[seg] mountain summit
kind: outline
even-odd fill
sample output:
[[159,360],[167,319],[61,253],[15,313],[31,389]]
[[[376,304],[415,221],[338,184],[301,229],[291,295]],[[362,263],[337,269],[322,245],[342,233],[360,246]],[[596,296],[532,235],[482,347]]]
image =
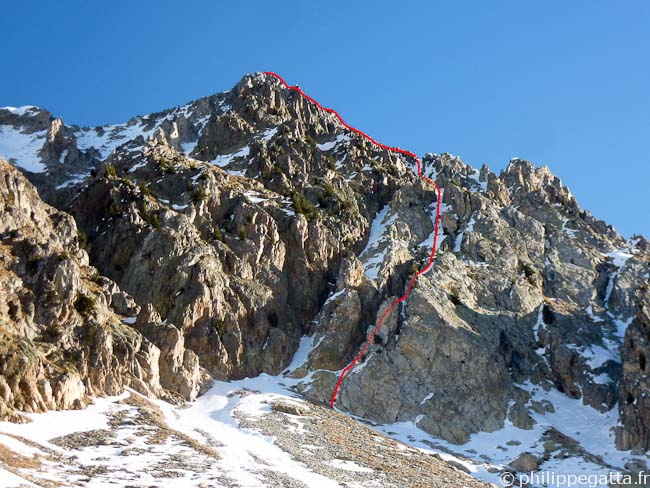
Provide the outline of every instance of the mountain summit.
[[[415,173],[415,160],[375,145],[273,77],[259,73],[245,76],[232,90],[119,124],[80,129],[34,106],[0,110],[0,221],[0,417],[13,422],[38,421],[40,411],[84,408],[106,394],[117,399],[108,424],[121,433],[129,415],[204,457],[195,473],[208,473],[222,484],[244,485],[249,473],[261,484],[288,487],[287,483],[364,483],[371,479],[383,486],[417,486],[418,468],[430,485],[475,483],[461,471],[497,483],[499,473],[579,469],[628,472],[644,470],[650,443],[650,406],[646,370],[650,349],[650,245],[642,236],[626,241],[610,226],[582,210],[570,192],[550,170],[516,158],[499,174],[469,166],[453,155],[428,153],[422,157],[422,172],[443,190],[436,255],[431,269],[418,278],[407,299],[389,313],[363,358],[342,381],[337,408],[371,425],[375,432],[325,408],[339,373],[357,353],[380,317],[428,259],[433,241],[436,192]],[[278,437],[278,450],[308,471],[283,472],[268,458],[244,467],[228,458],[246,428]],[[376,433],[437,453],[402,456],[382,472],[375,460],[409,448]],[[0,468],[38,484],[44,480],[38,474],[0,457]],[[70,449],[92,449],[98,443],[69,431],[63,445]],[[372,443],[373,457],[351,448],[355,436]],[[326,466],[303,454],[321,443]],[[272,404],[270,410],[246,416],[254,402]],[[280,419],[297,423],[296,433],[282,432]],[[0,431],[31,439],[19,429],[0,424]],[[342,448],[351,459],[332,458]],[[244,455],[265,456],[253,446]],[[187,412],[178,406],[193,401]]]

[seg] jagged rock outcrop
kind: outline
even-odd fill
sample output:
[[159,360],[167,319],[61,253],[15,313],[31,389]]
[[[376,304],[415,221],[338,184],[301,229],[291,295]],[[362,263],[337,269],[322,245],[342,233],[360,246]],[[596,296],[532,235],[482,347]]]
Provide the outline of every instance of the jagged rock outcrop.
[[623,365],[619,393],[619,410],[621,425],[617,431],[617,446],[623,450],[633,449],[644,452],[650,449],[650,380],[648,376],[650,353],[650,293],[647,285],[638,293],[636,316],[625,332],[625,340],[622,350],[622,361]]
[[[572,196],[546,168],[535,169],[530,163],[515,159],[498,177],[484,168],[478,173],[448,155],[425,157],[424,172],[433,176],[444,191],[443,201],[441,245],[431,271],[421,277],[401,307],[389,338],[381,330],[362,361],[343,381],[338,404],[357,415],[383,423],[416,419],[419,428],[455,443],[466,442],[473,432],[498,430],[507,419],[519,428],[531,428],[534,402],[523,384],[530,382],[553,387],[603,412],[616,405],[620,364],[616,352],[621,342],[620,328],[630,314],[630,291],[641,285],[644,267],[642,250],[614,251],[627,245],[613,230],[579,209]],[[399,262],[423,263],[422,253],[416,252],[423,235],[403,229],[418,229],[418,221],[403,213],[404,204],[390,204],[391,210],[376,223],[382,225],[385,245],[392,248],[403,238],[406,242],[398,249],[406,255]],[[311,376],[315,384],[304,389],[316,399],[325,399],[320,390],[330,389],[336,377],[319,372]],[[319,342],[317,331],[314,350],[309,357],[308,369],[320,369],[320,364],[313,362],[327,342]],[[388,252],[382,257],[385,268],[380,268],[377,280],[394,272]],[[333,328],[321,318],[325,330]]]
[[123,315],[137,314],[138,308],[132,298],[88,264],[88,257],[83,247],[87,241],[70,216],[43,203],[35,190],[20,172],[5,162],[0,160],[0,358],[0,417],[20,421],[19,411],[37,412],[53,409],[81,408],[87,404],[90,396],[119,394],[127,385],[145,394],[172,398],[175,394],[190,400],[197,394],[170,387],[168,392],[160,386],[159,363],[160,350],[136,330],[124,323]]
[[[107,276],[115,281],[143,307],[151,306],[164,322],[182,330],[186,346],[197,354],[202,365],[214,376],[222,379],[256,375],[263,371],[277,374],[287,365],[301,337],[323,303],[345,254],[359,252],[373,215],[400,186],[415,179],[406,166],[389,153],[371,148],[359,137],[350,135],[333,117],[324,117],[309,104],[259,75],[245,78],[225,100],[233,106],[229,112],[215,111],[208,118],[192,153],[213,159],[212,166],[178,153],[169,134],[162,129],[138,152],[115,152],[65,207],[89,236],[91,261]],[[364,304],[377,301],[380,291],[376,287],[364,292],[354,307],[367,318],[375,314]],[[363,333],[360,325],[352,327],[340,361],[354,348]],[[347,163],[337,171],[335,154]],[[371,195],[361,192],[366,186],[375,189]],[[331,153],[319,148],[333,146]]]

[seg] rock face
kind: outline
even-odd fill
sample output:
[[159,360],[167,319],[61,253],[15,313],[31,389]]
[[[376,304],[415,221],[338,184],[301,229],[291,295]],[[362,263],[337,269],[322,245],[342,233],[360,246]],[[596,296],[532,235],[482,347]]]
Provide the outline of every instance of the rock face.
[[[536,405],[527,383],[556,389],[602,412],[615,407],[621,366],[618,354],[623,332],[634,307],[633,293],[647,278],[647,252],[624,241],[612,229],[580,209],[571,195],[546,168],[535,169],[530,163],[515,159],[498,177],[484,169],[478,173],[447,155],[430,155],[424,158],[424,168],[444,190],[441,245],[431,271],[421,277],[390,325],[384,325],[360,364],[343,380],[338,404],[352,413],[382,423],[413,420],[423,430],[454,443],[465,443],[473,432],[498,430],[506,420],[521,428],[531,428]],[[377,273],[366,264],[366,277],[380,286],[397,270],[406,275],[395,263],[422,262],[420,221],[405,213],[402,201],[391,201],[386,212],[375,220],[382,234],[360,257],[372,266],[378,253],[384,259]],[[309,357],[308,369],[320,369],[320,349],[332,349],[331,341],[318,342],[319,328],[334,330],[328,318],[322,318],[316,328],[316,345]],[[313,387],[304,389],[318,399],[325,399],[320,390],[330,390],[335,379],[316,374]],[[333,333],[342,342],[336,346],[340,351],[348,337]],[[340,369],[342,363],[327,368]]]
[[[39,412],[51,409],[83,408],[91,395],[120,393],[126,385],[148,395],[192,399],[198,392],[168,384],[161,386],[159,370],[160,350],[135,329],[124,323],[124,316],[136,315],[139,308],[132,298],[88,264],[88,257],[83,247],[86,241],[71,217],[43,203],[35,190],[20,172],[0,159],[0,368],[0,416],[20,421],[19,411]],[[194,385],[200,384],[199,365],[186,360],[181,369],[192,370]]]
[[[80,366],[94,359],[94,346],[78,357],[75,374],[58,390],[75,399],[75,384],[111,393],[128,384],[155,394],[175,394],[194,399],[207,377],[230,379],[285,371],[305,335],[311,348],[291,374],[304,380],[298,389],[318,401],[328,401],[339,371],[353,358],[388,305],[402,296],[411,276],[427,262],[433,240],[436,191],[413,174],[414,161],[375,146],[295,92],[283,88],[272,76],[247,75],[232,90],[118,125],[90,129],[67,125],[38,108],[0,110],[0,128],[26,136],[33,150],[29,160],[21,152],[12,158],[71,227],[60,247],[72,255],[46,275],[66,297],[65,320],[51,320],[64,312],[53,306],[6,305],[1,314],[12,336],[33,345],[48,342],[54,350],[79,347],[88,321],[106,332],[91,336],[101,341],[101,365],[117,354],[127,354],[109,380]],[[649,244],[641,236],[626,242],[614,229],[580,208],[568,189],[547,169],[516,158],[498,175],[485,166],[477,171],[450,154],[426,154],[421,170],[443,190],[437,253],[430,270],[419,278],[408,297],[390,312],[364,356],[343,380],[337,406],[353,414],[379,422],[413,421],[421,429],[453,443],[465,443],[473,433],[497,430],[509,423],[526,430],[535,425],[535,413],[552,409],[536,400],[531,389],[556,390],[599,411],[608,413],[618,401],[624,428],[619,435],[619,446],[647,449],[647,406],[639,400],[644,385],[640,363],[644,318],[636,304],[637,320],[624,332],[635,312],[635,294],[648,280]],[[2,240],[7,249],[8,290],[17,295],[34,286],[27,265],[14,264],[19,248],[26,263],[35,254],[13,240]],[[72,325],[55,340],[42,340],[43,330],[68,319]],[[85,315],[74,308],[81,293],[94,299],[98,311]],[[69,214],[86,237],[88,254],[74,244],[77,232]],[[84,274],[88,260],[99,272],[94,282]],[[41,378],[48,378],[54,399],[56,386],[45,373],[34,374],[36,392]],[[24,404],[3,397],[11,408],[25,409]],[[5,232],[20,228],[9,219]],[[5,213],[26,212],[21,204]],[[624,345],[623,366],[618,348]],[[119,316],[132,317],[126,325]]]
[[[191,154],[204,154],[215,163],[211,166],[178,152],[170,135],[162,129],[137,152],[115,152],[65,207],[89,236],[91,261],[143,307],[150,306],[163,322],[181,330],[186,344],[215,378],[225,379],[253,376],[262,372],[279,373],[289,361],[309,323],[320,310],[345,255],[358,252],[375,212],[402,186],[414,182],[410,169],[385,151],[372,150],[359,138],[355,140],[329,117],[324,117],[301,98],[285,93],[263,76],[246,77],[225,99],[232,109],[224,114],[220,108],[208,118]],[[357,324],[347,328],[348,340],[338,355],[338,363],[346,359],[361,338],[362,297],[350,297],[341,313],[358,313]],[[349,170],[337,172],[335,154],[345,160]],[[377,288],[363,295],[364,304],[376,301]],[[342,147],[330,152],[318,148],[335,145],[340,139]],[[371,195],[359,191],[366,187],[375,189]]]
[[622,352],[623,368],[619,392],[619,413],[622,426],[617,430],[617,446],[623,450],[634,449],[640,451],[646,451],[650,449],[650,380],[648,376],[648,369],[650,365],[646,363],[650,357],[650,293],[647,287],[639,292],[638,297],[636,317],[625,332],[625,340]]

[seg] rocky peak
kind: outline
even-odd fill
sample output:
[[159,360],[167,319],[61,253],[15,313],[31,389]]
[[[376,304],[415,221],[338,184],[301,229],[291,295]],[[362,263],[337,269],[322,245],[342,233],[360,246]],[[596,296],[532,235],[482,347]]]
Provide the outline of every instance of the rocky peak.
[[[58,231],[36,213],[32,224],[24,213],[7,211],[6,233],[26,227],[47,233],[38,242],[45,253],[46,241],[75,240],[77,226],[85,237],[72,247],[74,268],[65,272],[60,291],[74,290],[65,306],[72,311],[79,289],[89,296],[120,296],[103,302],[101,318],[88,325],[84,315],[73,311],[61,337],[66,350],[89,350],[80,334],[86,330],[116,330],[132,339],[115,354],[125,365],[109,382],[81,359],[74,363],[86,391],[112,391],[128,384],[150,394],[195,398],[208,375],[224,380],[285,372],[293,378],[296,390],[317,401],[328,401],[339,371],[354,357],[379,319],[428,260],[433,243],[437,196],[433,188],[414,174],[414,161],[375,146],[274,78],[260,73],[245,76],[232,90],[115,125],[80,129],[49,117],[34,146],[51,160],[46,172],[29,174],[43,195],[71,222]],[[648,280],[648,245],[642,237],[627,242],[610,227],[580,208],[568,189],[547,169],[516,158],[499,174],[467,165],[454,155],[427,153],[422,159],[422,172],[443,190],[436,255],[430,270],[419,278],[407,299],[391,310],[364,356],[342,381],[338,406],[349,413],[377,422],[412,422],[415,428],[451,443],[466,443],[472,435],[510,427],[540,434],[534,440],[542,446],[551,434],[543,426],[560,400],[610,418],[623,391],[637,395],[637,370],[628,365],[639,359],[639,342],[625,335],[635,311],[635,294]],[[627,419],[619,445],[644,447],[644,430]],[[18,335],[29,332],[30,344],[38,342],[44,322],[10,319]],[[36,206],[37,192],[25,189],[13,195],[27,211]],[[15,290],[29,283],[26,264],[11,283]],[[23,253],[29,263],[26,245],[11,241],[9,254]],[[622,408],[625,419],[643,418],[638,409]],[[501,446],[515,464],[514,444]],[[90,280],[87,260],[98,270],[97,280]],[[24,404],[4,400],[11,413]],[[7,269],[20,269],[9,259]]]

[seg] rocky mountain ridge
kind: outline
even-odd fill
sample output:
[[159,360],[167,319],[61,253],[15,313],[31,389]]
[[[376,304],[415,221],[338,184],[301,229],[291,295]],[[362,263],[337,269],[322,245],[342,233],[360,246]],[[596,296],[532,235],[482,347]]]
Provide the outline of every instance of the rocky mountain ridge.
[[[296,381],[295,390],[317,401],[327,401],[339,372],[354,355],[381,314],[427,259],[433,240],[434,191],[413,174],[414,161],[375,146],[268,75],[248,75],[232,90],[119,125],[85,129],[67,125],[38,108],[0,109],[0,154],[25,171],[48,207],[15,169],[3,164],[6,186],[2,196],[7,232],[47,233],[35,241],[39,252],[24,253],[24,238],[6,237],[5,290],[44,285],[52,275],[26,264],[44,253],[50,263],[61,249],[70,247],[71,264],[57,265],[52,272],[74,275],[59,286],[69,313],[31,317],[25,297],[18,312],[8,299],[1,310],[9,340],[51,344],[65,354],[62,364],[75,371],[78,391],[71,402],[39,400],[35,392],[61,380],[35,372],[28,390],[10,369],[4,369],[3,417],[18,419],[21,411],[82,406],[86,395],[114,394],[125,384],[147,395],[194,399],[210,378],[225,380],[286,372]],[[498,432],[508,426],[532,433],[557,408],[546,397],[554,391],[606,416],[619,411],[621,423],[616,429],[617,447],[642,452],[650,448],[645,397],[645,335],[650,253],[646,239],[624,240],[614,229],[580,208],[568,189],[547,169],[516,158],[498,175],[485,166],[477,171],[449,154],[424,155],[421,170],[443,190],[437,254],[432,269],[420,278],[406,301],[387,318],[362,362],[343,380],[337,407],[378,424],[409,423],[440,440],[462,445],[481,432]],[[573,449],[544,437],[520,448],[536,467],[560,458],[578,456]],[[79,338],[107,320],[132,339],[116,351]],[[62,240],[46,219],[28,221],[32,210],[41,215],[59,214],[68,222],[61,245],[52,251],[44,242]],[[94,295],[82,287],[89,263],[97,269]],[[81,296],[91,296],[97,308],[88,313],[74,309]],[[111,358],[127,353],[126,370],[116,373]],[[285,371],[299,347],[307,350],[304,361]],[[44,340],[50,323],[62,324],[63,334]],[[591,455],[598,466],[611,466],[605,455]],[[104,351],[102,360],[88,360],[97,347]],[[33,286],[28,276],[33,267],[37,270]]]

